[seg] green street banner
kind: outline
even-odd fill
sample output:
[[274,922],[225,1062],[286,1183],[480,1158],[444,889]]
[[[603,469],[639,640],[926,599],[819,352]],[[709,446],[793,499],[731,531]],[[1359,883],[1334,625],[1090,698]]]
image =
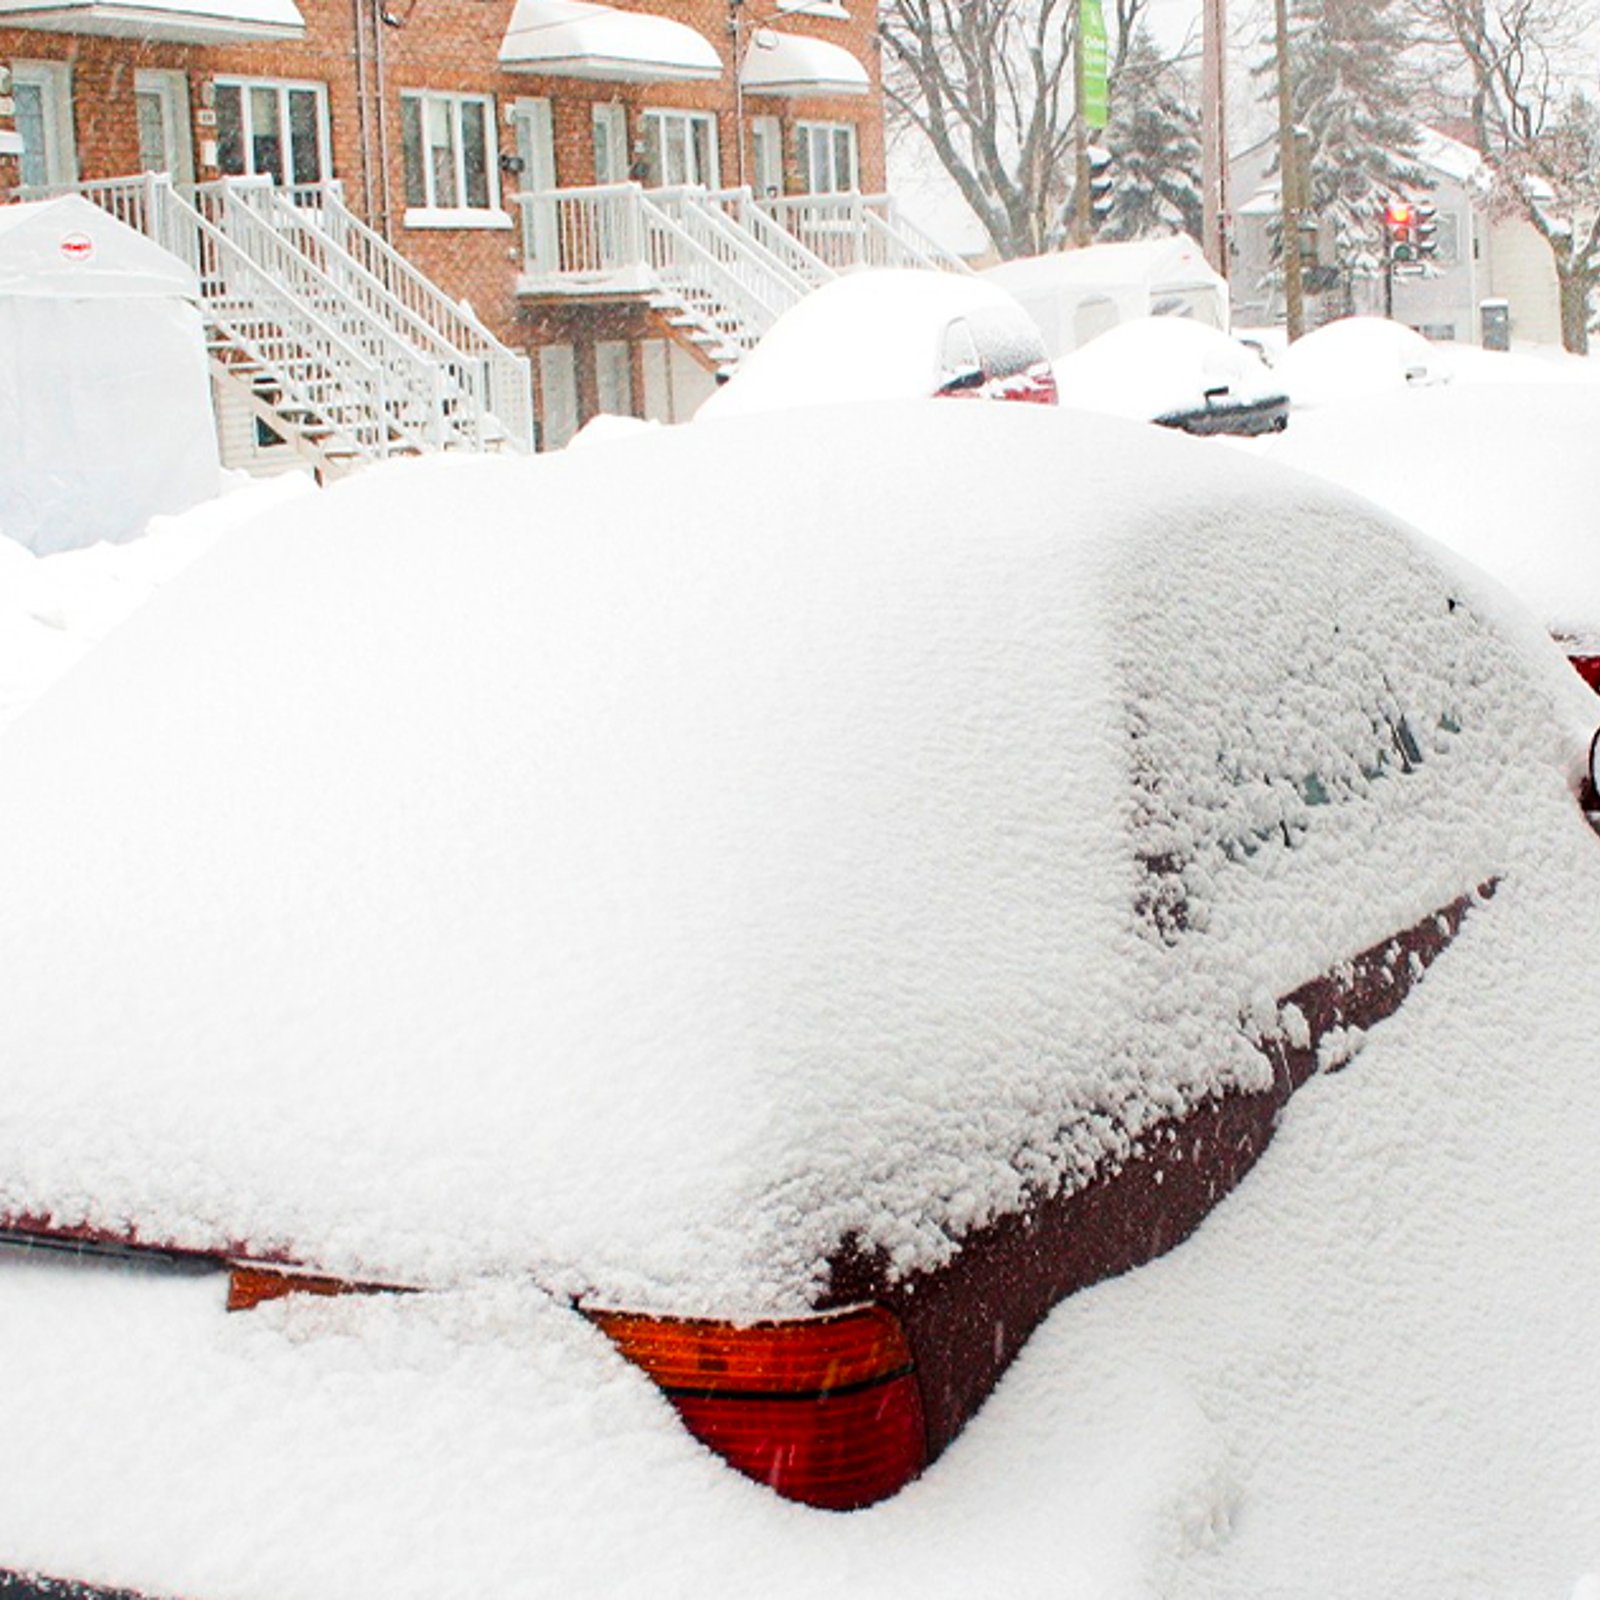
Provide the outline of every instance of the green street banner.
[[1082,99],[1081,110],[1086,127],[1093,129],[1104,129],[1108,120],[1107,39],[1100,0],[1080,0],[1080,92]]

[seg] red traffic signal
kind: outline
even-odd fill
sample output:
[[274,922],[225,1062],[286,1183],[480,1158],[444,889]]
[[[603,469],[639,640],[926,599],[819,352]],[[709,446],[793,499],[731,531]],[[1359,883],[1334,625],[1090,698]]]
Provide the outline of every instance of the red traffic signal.
[[1397,200],[1386,203],[1384,216],[1388,239],[1388,253],[1392,263],[1408,263],[1416,259],[1416,208],[1408,202]]

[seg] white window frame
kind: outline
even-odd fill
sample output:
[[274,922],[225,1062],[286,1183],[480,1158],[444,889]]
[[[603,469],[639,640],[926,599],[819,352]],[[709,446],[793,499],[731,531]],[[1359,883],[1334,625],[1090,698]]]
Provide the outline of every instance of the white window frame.
[[659,108],[647,108],[641,114],[640,134],[663,180],[662,187],[677,187],[668,181],[667,138],[669,126],[682,125],[687,166],[694,166],[694,130],[697,125],[707,129],[710,172],[687,172],[683,181],[713,190],[720,188],[720,149],[718,119],[716,112]]
[[44,184],[50,188],[77,182],[77,160],[73,111],[71,66],[65,63],[42,61],[14,61],[12,65],[13,94],[18,87],[37,89],[40,95],[44,142]]
[[[240,97],[240,130],[246,176],[271,176],[278,185],[294,187],[292,130],[289,96],[291,92],[310,92],[314,95],[317,157],[320,181],[328,181],[333,175],[327,84],[321,81],[262,78],[221,75],[214,80],[215,90],[238,89]],[[277,97],[280,134],[279,167],[277,171],[263,174],[255,166],[255,141],[253,125],[253,91],[273,91]]]
[[[808,194],[839,194],[855,192],[859,187],[859,143],[856,124],[848,122],[803,121],[795,124],[796,159],[802,175],[802,192]],[[837,168],[838,143],[840,134],[845,138],[848,171],[842,183]],[[819,184],[819,150],[822,156],[820,164],[827,184]]]
[[[512,228],[512,220],[501,208],[497,114],[494,97],[480,94],[417,89],[402,90],[400,100],[417,104],[422,148],[421,174],[425,201],[420,207],[408,203],[403,222],[409,228]],[[443,106],[449,118],[455,189],[462,203],[454,205],[439,205],[432,162],[428,158],[428,114],[431,106]],[[462,112],[467,105],[482,109],[487,204],[467,204],[466,146]],[[404,143],[404,114],[402,110],[402,147]]]

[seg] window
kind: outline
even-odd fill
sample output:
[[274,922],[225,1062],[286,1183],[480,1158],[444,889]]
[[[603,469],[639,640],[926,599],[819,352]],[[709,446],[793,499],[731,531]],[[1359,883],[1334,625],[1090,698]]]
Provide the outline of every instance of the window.
[[70,69],[60,63],[14,63],[12,90],[16,130],[23,142],[20,181],[30,187],[70,184],[76,180],[76,162],[73,129]]
[[829,194],[856,190],[858,173],[856,131],[853,124],[801,123],[796,125],[797,157],[803,194]]
[[643,114],[642,123],[645,146],[646,182],[649,187],[674,187],[691,183],[713,189],[719,186],[716,118],[710,112],[648,111]]
[[233,176],[268,176],[284,187],[319,183],[331,173],[325,85],[319,84],[218,78],[215,95],[218,165],[221,172]]
[[[492,211],[498,208],[498,173],[493,141],[493,104],[487,97],[432,93],[406,93],[401,100],[406,203],[409,210],[424,212]],[[419,220],[408,215],[408,224]]]
[[1458,212],[1439,210],[1436,219],[1436,247],[1433,259],[1440,265],[1454,265],[1462,260],[1460,239],[1462,218]]

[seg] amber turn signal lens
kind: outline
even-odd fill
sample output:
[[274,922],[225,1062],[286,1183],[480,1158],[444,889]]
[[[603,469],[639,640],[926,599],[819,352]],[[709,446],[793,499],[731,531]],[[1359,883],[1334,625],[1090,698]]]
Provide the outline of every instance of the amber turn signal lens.
[[230,1266],[227,1310],[231,1312],[251,1309],[264,1302],[283,1298],[292,1294],[307,1294],[328,1297],[352,1294],[399,1292],[387,1286],[370,1284],[282,1268],[235,1264]]
[[868,1306],[840,1314],[742,1325],[712,1320],[662,1318],[617,1312],[589,1312],[591,1319],[668,1394],[691,1433],[737,1468],[788,1498],[828,1509],[857,1509],[893,1494],[921,1470],[926,1460],[925,1428],[910,1348],[897,1319],[881,1307]]

